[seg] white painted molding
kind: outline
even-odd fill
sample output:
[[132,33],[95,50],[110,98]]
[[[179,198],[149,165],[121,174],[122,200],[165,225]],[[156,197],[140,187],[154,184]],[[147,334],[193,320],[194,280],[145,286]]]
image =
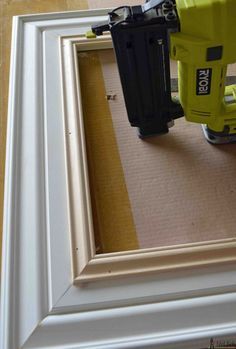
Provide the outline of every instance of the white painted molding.
[[159,274],[146,274],[129,277],[123,275],[120,279],[92,281],[78,285],[74,284],[75,273],[72,261],[71,221],[68,189],[69,185],[64,117],[65,97],[62,90],[60,44],[63,37],[78,37],[86,32],[92,23],[105,21],[107,10],[99,10],[15,17],[13,28],[7,143],[5,193],[3,254],[1,292],[0,349],[47,348],[181,348],[199,348],[208,346],[211,336],[233,336],[236,332],[236,278],[235,263],[230,259],[229,263],[203,266],[198,265],[192,269],[166,271]]

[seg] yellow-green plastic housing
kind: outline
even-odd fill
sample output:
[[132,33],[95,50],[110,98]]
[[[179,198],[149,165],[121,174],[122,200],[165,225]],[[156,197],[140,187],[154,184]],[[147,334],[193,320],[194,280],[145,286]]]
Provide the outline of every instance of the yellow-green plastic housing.
[[[236,86],[232,86],[225,88],[225,81],[227,70],[227,65],[236,62],[236,0],[175,0],[180,21],[180,32],[171,34],[171,58],[178,61],[179,91],[179,96],[181,104],[184,110],[186,119],[190,121],[205,124],[211,129],[218,132],[224,131],[226,126],[231,133],[236,133]],[[209,57],[209,49],[222,47],[222,57]],[[199,81],[199,76],[207,71],[211,73],[210,78],[208,75],[209,82]],[[199,91],[199,83],[203,85],[200,89],[202,94],[197,94]],[[204,94],[204,89],[208,88],[208,93]],[[208,82],[209,86],[204,87]],[[225,95],[229,97],[225,99]]]

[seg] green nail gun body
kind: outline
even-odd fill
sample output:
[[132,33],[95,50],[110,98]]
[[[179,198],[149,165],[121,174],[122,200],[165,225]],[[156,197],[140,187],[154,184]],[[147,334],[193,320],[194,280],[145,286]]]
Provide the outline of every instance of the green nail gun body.
[[[155,134],[167,133],[174,120],[184,115],[188,121],[202,124],[205,136],[209,142],[217,144],[236,142],[236,85],[225,86],[227,70],[227,65],[236,62],[236,0],[151,0],[140,6],[127,6],[116,9],[109,13],[109,19],[107,23],[99,24],[92,27],[93,32],[98,36],[107,31],[111,32],[124,94],[130,124],[139,128],[141,137],[145,137]],[[171,97],[169,57],[178,62],[178,76],[179,104]]]

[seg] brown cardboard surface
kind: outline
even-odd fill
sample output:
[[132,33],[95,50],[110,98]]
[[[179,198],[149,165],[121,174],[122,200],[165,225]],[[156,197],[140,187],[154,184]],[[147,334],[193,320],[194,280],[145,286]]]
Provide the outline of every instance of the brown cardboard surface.
[[182,119],[178,120],[168,135],[150,139],[146,141],[142,141],[137,137],[135,129],[130,127],[128,122],[117,69],[112,50],[100,52],[100,54],[107,93],[116,94],[116,99],[109,102],[116,136],[135,224],[140,248],[145,248],[214,240],[235,237],[236,183],[236,145],[212,146],[205,141],[200,125],[189,123]]

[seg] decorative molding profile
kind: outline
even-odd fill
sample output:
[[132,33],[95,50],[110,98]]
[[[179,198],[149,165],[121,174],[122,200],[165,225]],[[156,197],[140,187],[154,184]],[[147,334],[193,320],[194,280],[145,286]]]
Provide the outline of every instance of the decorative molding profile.
[[[79,96],[79,76],[76,64],[76,51],[79,46],[88,49],[87,42],[80,39],[93,23],[106,20],[107,10],[97,10],[14,17],[13,29],[6,164],[3,254],[1,292],[0,349],[93,348],[199,348],[209,346],[210,337],[234,336],[236,332],[236,300],[235,241],[228,241],[196,246],[172,247],[167,250],[146,250],[95,256],[93,239],[81,102]],[[99,40],[96,48],[111,47],[110,39],[106,37]],[[107,281],[109,264],[113,273],[121,276]],[[79,258],[74,253],[78,239],[80,243]],[[79,160],[77,164],[71,162],[69,157],[74,154]],[[158,268],[162,273],[145,273]],[[62,75],[66,88],[62,89]],[[79,198],[76,208],[75,218],[75,200]],[[72,190],[77,183],[79,190]]]
[[[112,278],[127,275],[147,274],[149,272],[153,272],[171,270],[175,270],[181,268],[191,268],[203,265],[228,263],[236,260],[236,238],[207,242],[205,242],[158,248],[144,249],[132,251],[103,254],[96,254],[95,248],[89,190],[83,120],[83,113],[80,86],[80,78],[78,64],[78,51],[101,50],[113,47],[110,35],[106,35],[92,39],[87,39],[82,35],[77,37],[71,37],[62,38],[61,43],[62,69],[64,92],[64,98],[67,151],[68,157],[68,174],[70,190],[69,189],[71,220],[72,224],[71,229],[73,242],[72,247],[74,258],[75,282],[78,283],[107,278]],[[73,159],[79,159],[77,164]],[[83,207],[80,206],[82,201]]]

